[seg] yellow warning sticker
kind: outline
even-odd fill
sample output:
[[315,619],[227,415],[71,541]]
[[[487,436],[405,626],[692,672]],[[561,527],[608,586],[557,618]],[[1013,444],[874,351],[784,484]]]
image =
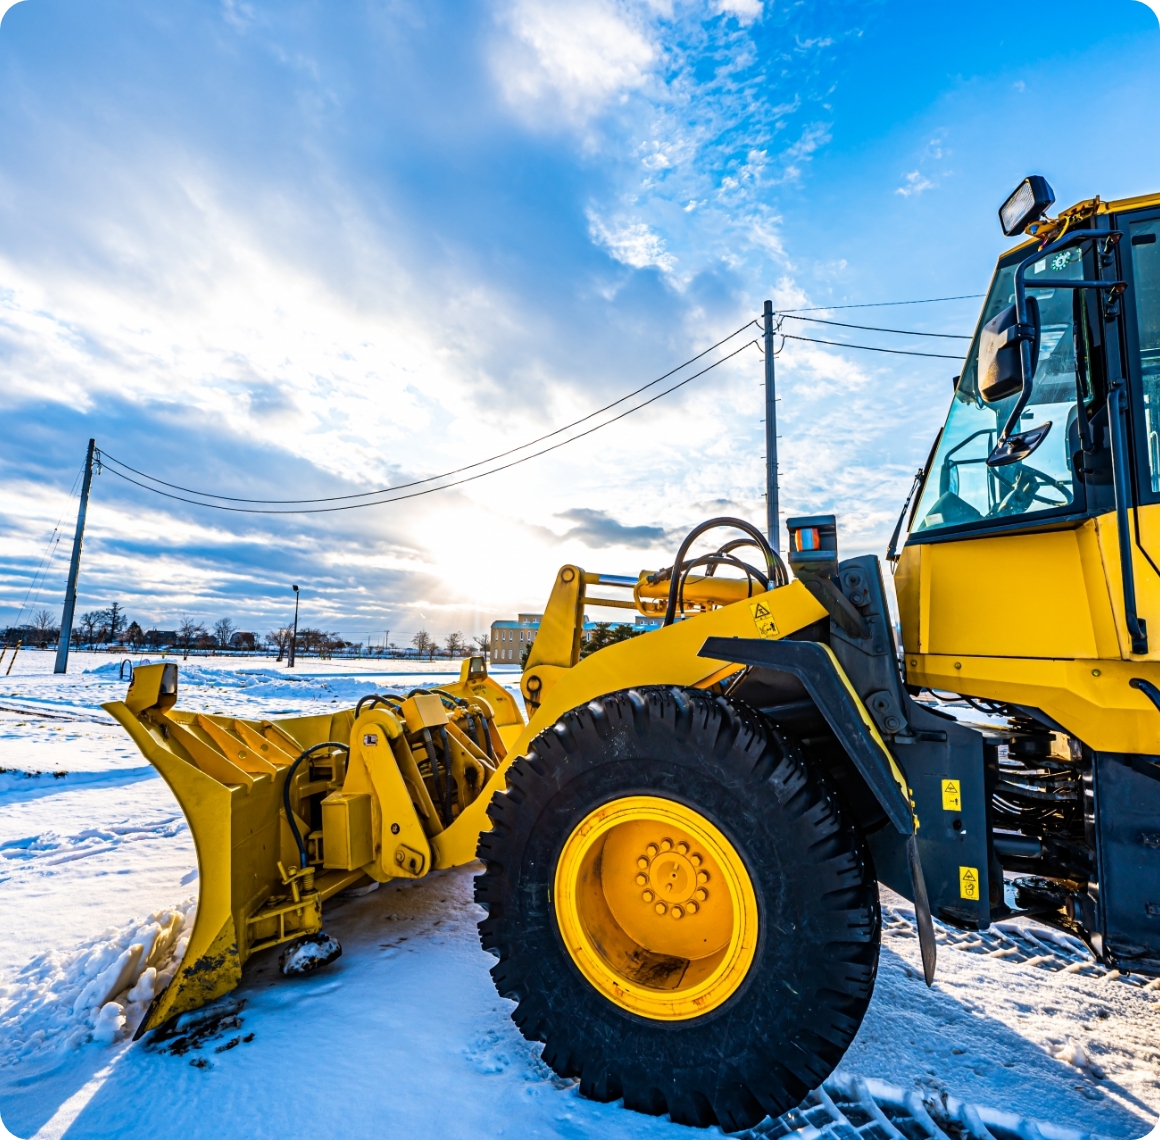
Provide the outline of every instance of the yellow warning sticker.
[[961,865],[959,869],[960,889],[960,896],[965,900],[978,901],[980,897],[979,878],[978,868]]
[[750,609],[757,632],[762,638],[776,638],[778,634],[777,628],[771,612],[766,605],[761,602],[750,603]]
[[941,783],[942,791],[942,809],[948,811],[961,811],[960,780],[943,779]]

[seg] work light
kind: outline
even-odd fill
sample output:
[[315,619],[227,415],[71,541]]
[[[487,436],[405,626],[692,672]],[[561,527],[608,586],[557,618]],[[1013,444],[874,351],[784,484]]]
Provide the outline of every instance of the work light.
[[1003,232],[1006,236],[1010,237],[1022,232],[1029,223],[1038,219],[1055,202],[1055,196],[1050,186],[1042,176],[1034,175],[1027,177],[1008,198],[999,209],[999,215]]

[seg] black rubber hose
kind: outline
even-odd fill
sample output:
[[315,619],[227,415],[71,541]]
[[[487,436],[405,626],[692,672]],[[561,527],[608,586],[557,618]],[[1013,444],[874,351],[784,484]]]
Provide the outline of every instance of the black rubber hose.
[[360,714],[364,704],[389,704],[392,699],[398,699],[387,695],[375,694],[364,695],[358,702],[355,707],[355,720]]
[[745,520],[728,517],[719,517],[703,522],[691,530],[680,546],[671,573],[669,593],[663,625],[670,626],[675,618],[681,575],[686,554],[695,540],[708,530],[720,528],[735,528],[749,535],[765,556],[769,570],[768,577],[779,585],[787,584],[788,576],[783,564],[759,529]]
[[449,826],[451,821],[451,797],[452,769],[447,729],[444,725],[439,727],[443,754],[444,778],[444,820],[445,826]]
[[287,820],[300,855],[300,864],[304,870],[308,865],[308,858],[305,844],[298,829],[290,803],[290,788],[292,779],[300,763],[317,751],[337,748],[349,753],[349,745],[333,741],[328,741],[317,744],[306,749],[292,762],[287,773],[283,788],[283,802]]

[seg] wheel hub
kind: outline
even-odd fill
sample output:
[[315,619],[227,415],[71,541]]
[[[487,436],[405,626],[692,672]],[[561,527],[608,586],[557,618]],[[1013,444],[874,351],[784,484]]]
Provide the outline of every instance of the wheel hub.
[[740,985],[754,957],[758,928],[756,900],[750,875],[739,853],[713,822],[687,806],[654,796],[629,796],[596,809],[570,834],[557,864],[554,902],[559,928],[574,961],[590,982],[617,1004],[648,1017],[673,1021],[705,1013],[721,1004]]
[[706,888],[710,875],[703,867],[704,857],[683,841],[675,843],[668,837],[648,845],[636,861],[637,870],[634,883],[643,888],[641,899],[644,904],[652,906],[655,914],[679,920],[687,915],[695,915],[708,896]]

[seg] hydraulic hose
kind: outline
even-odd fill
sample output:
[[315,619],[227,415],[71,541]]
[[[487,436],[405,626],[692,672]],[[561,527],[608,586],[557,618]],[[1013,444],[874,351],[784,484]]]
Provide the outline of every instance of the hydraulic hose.
[[288,769],[283,787],[283,803],[288,823],[300,855],[300,865],[304,870],[308,865],[308,857],[305,844],[297,826],[290,802],[290,785],[300,763],[316,752],[326,749],[341,749],[349,755],[349,745],[334,741],[326,741],[307,748],[294,760]]
[[749,536],[765,557],[768,570],[766,577],[768,582],[780,586],[788,583],[788,574],[780,558],[772,549],[768,541],[760,530],[746,520],[728,517],[718,517],[706,521],[691,530],[680,546],[670,574],[670,587],[663,626],[671,625],[675,619],[679,592],[681,588],[686,555],[695,540],[710,529],[731,528],[740,530]]

